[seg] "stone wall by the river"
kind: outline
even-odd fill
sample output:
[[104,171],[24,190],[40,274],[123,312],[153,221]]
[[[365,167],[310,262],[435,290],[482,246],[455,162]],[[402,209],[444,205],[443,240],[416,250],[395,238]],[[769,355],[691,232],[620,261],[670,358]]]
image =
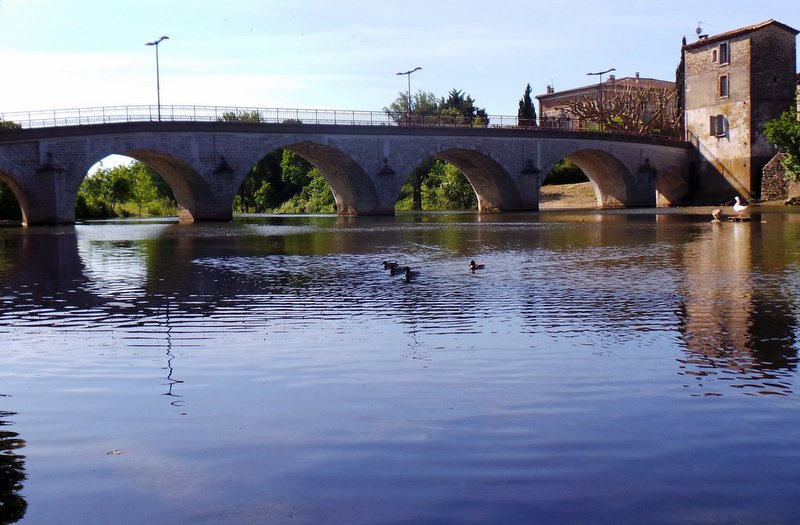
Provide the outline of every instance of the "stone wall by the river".
[[800,199],[800,183],[787,181],[785,178],[785,169],[781,163],[781,160],[786,157],[784,153],[777,153],[765,166],[762,171],[762,181],[761,196],[763,201],[784,200],[791,200]]

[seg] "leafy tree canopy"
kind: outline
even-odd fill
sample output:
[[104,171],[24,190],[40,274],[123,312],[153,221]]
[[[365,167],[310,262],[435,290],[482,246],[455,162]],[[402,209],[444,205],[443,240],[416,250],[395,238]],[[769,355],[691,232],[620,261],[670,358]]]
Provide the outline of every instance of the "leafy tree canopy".
[[260,115],[258,111],[254,110],[255,111],[249,111],[227,112],[223,113],[221,120],[227,122],[251,122],[256,123],[260,122]]
[[147,213],[154,215],[162,215],[166,213],[164,209],[175,208],[175,200],[171,190],[161,176],[141,162],[135,161],[127,165],[122,165],[111,168],[102,168],[85,178],[79,189],[76,205],[76,216],[83,218],[99,218],[116,216],[118,213],[131,215],[122,205],[133,202],[138,208],[138,215],[142,215],[144,206],[162,202]]
[[786,154],[782,164],[786,171],[786,179],[794,181],[800,181],[800,122],[797,111],[793,109],[783,113],[779,118],[771,121],[766,124],[764,133],[768,141],[773,144]]
[[0,129],[21,129],[22,126],[18,123],[11,121],[0,119]]
[[477,107],[474,100],[468,95],[457,89],[452,89],[449,93],[447,98],[438,98],[432,93],[420,91],[412,95],[410,102],[407,93],[400,92],[397,99],[384,109],[391,117],[396,122],[401,125],[445,125],[484,126],[488,125],[488,116],[485,109]]

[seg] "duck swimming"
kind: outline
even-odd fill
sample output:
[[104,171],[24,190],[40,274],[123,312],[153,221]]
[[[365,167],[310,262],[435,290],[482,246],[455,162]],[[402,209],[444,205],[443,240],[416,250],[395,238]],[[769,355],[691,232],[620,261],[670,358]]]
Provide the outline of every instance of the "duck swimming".
[[415,270],[412,270],[410,267],[406,266],[402,268],[404,269],[406,282],[410,282],[415,277],[419,276],[420,272]]
[[388,261],[384,260],[382,263],[385,270],[389,270],[398,266],[398,263],[393,261]]
[[484,268],[484,264],[478,264],[473,260],[472,259],[469,265],[469,269],[474,272],[475,270],[482,269]]

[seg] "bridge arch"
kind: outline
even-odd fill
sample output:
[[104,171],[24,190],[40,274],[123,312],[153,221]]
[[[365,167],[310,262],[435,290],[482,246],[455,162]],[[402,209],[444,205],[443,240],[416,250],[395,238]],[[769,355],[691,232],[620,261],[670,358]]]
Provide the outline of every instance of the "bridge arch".
[[217,214],[218,203],[213,189],[207,180],[201,175],[202,169],[201,163],[185,151],[146,139],[148,140],[127,140],[122,148],[112,144],[102,144],[90,151],[87,157],[88,165],[77,185],[82,182],[91,166],[108,155],[117,154],[130,157],[151,167],[165,180],[173,193],[179,208],[181,221],[189,222],[199,218]]
[[[363,167],[347,153],[336,147],[311,140],[292,141],[288,140],[273,143],[271,149],[286,149],[300,156],[317,168],[330,187],[336,204],[336,210],[339,215],[354,215],[387,214],[393,213],[393,209],[383,209],[375,184]],[[250,159],[252,166],[260,159]],[[243,183],[245,172],[238,184]]]
[[657,202],[657,206],[669,206],[675,203],[685,203],[691,200],[689,187],[681,167],[673,164],[663,167],[658,170],[658,177],[656,180],[656,189],[657,193],[656,198]]
[[[412,164],[412,169],[422,163],[426,158],[436,157],[452,164],[462,172],[474,189],[477,199],[479,212],[509,211],[522,208],[522,199],[516,184],[506,169],[490,155],[477,150],[461,147],[445,147],[437,150],[430,150],[418,156]],[[401,186],[408,177],[410,173],[400,182]],[[399,194],[399,186],[396,193]]]
[[35,192],[25,190],[22,182],[24,179],[22,176],[23,170],[12,163],[0,158],[0,181],[4,183],[9,187],[18,203],[21,213],[22,224],[28,224],[28,218],[33,210],[41,205],[36,198]]
[[[631,203],[630,194],[635,183],[633,176],[624,163],[611,153],[597,149],[579,149],[561,156],[577,165],[589,179],[596,195],[598,207],[606,208],[625,207]],[[555,162],[547,171],[542,173],[539,182],[540,186],[554,166]]]

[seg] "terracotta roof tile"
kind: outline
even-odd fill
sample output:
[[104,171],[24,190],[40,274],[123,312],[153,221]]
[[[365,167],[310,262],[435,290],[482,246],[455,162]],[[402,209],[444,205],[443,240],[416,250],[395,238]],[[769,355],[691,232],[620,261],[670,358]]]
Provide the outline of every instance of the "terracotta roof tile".
[[800,32],[797,30],[785,24],[778,22],[772,19],[754,25],[748,26],[700,39],[698,41],[690,43],[684,46],[684,49],[691,49],[704,46],[704,45],[742,35],[761,29],[770,25],[775,25],[796,35]]

